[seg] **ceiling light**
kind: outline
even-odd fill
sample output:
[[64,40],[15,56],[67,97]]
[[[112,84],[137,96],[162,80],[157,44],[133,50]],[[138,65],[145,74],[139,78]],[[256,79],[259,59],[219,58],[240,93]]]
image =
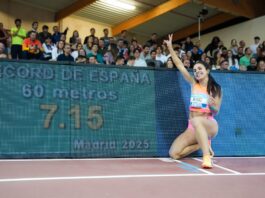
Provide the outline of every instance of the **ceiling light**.
[[111,6],[117,8],[129,10],[135,10],[136,8],[136,6],[123,2],[122,2],[118,0],[100,0],[105,3],[106,3]]

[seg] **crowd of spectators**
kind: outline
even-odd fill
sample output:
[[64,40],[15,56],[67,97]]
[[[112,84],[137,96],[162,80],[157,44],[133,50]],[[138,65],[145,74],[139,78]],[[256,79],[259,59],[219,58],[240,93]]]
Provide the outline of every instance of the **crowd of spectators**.
[[[53,61],[69,61],[78,63],[93,64],[120,65],[125,65],[139,67],[149,67],[162,68],[160,67],[174,68],[175,66],[168,52],[166,45],[158,41],[158,35],[155,33],[152,34],[150,39],[142,45],[134,38],[130,40],[127,37],[127,31],[124,29],[118,37],[110,37],[108,28],[103,30],[104,36],[100,38],[97,37],[95,28],[90,28],[90,34],[83,39],[79,37],[79,32],[75,30],[69,40],[66,39],[68,28],[63,31],[65,32],[60,32],[58,26],[54,26],[50,34],[48,25],[44,25],[41,32],[39,32],[38,22],[33,22],[31,30],[27,31],[23,28],[21,19],[16,19],[14,27],[9,30],[4,29],[3,23],[0,23],[0,58],[36,60]],[[259,36],[255,36],[252,45],[246,46],[244,39],[239,42],[235,39],[231,39],[231,46],[224,46],[222,40],[218,37],[214,37],[205,49],[201,49],[200,42],[193,43],[189,36],[185,41],[174,44],[174,49],[183,62],[186,68],[192,68],[197,61],[204,61],[211,65],[213,70],[252,71],[265,71],[265,41],[262,42]]]

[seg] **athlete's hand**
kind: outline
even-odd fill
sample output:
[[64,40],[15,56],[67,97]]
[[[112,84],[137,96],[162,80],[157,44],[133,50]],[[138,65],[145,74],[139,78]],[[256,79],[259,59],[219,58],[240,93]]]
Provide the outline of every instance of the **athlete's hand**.
[[215,106],[216,104],[216,100],[211,96],[209,96],[208,102],[209,106]]
[[173,34],[169,34],[168,36],[168,40],[164,40],[164,42],[168,47],[172,46],[172,40]]

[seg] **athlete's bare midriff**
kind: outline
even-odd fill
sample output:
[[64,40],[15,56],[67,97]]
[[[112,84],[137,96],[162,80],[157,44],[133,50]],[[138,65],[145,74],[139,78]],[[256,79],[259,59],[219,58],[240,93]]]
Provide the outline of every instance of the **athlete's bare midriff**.
[[190,111],[190,113],[189,118],[192,119],[190,118],[201,117],[208,117],[213,115],[210,113],[200,112]]

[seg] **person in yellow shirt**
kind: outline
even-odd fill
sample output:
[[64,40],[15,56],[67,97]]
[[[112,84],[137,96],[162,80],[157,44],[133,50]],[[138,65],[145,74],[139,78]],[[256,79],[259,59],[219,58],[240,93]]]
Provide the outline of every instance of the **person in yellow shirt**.
[[23,41],[26,36],[26,31],[25,29],[21,27],[22,22],[21,19],[16,19],[15,22],[16,27],[11,28],[11,34],[12,38],[11,45],[11,53],[12,59],[21,59],[22,57],[22,47]]

